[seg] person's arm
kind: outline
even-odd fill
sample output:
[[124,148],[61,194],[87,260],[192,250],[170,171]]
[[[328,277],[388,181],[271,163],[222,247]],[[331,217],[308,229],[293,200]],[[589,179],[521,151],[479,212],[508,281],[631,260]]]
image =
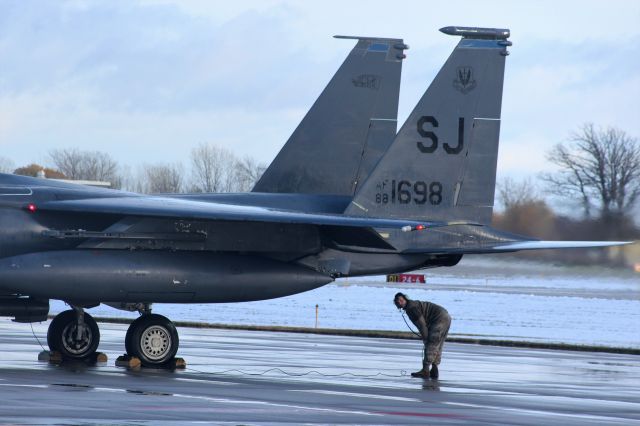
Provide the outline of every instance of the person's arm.
[[428,329],[426,321],[424,317],[425,316],[420,315],[419,316],[416,322],[414,322],[414,323],[418,329],[422,337],[422,339],[426,341],[428,337]]
[[411,306],[411,308],[407,310],[407,314],[413,323],[417,328],[423,340],[426,340],[428,336],[428,330],[427,323],[425,318],[422,314],[417,306]]

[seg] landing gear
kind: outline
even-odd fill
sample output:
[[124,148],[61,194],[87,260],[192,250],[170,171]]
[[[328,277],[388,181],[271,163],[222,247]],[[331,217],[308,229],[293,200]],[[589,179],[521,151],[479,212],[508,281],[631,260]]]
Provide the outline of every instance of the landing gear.
[[179,344],[179,337],[175,326],[170,320],[163,316],[155,314],[146,313],[131,323],[126,335],[125,341],[125,345],[128,355],[139,358],[143,365],[149,367],[160,367],[173,360],[177,352]]
[[94,319],[80,308],[75,308],[59,313],[52,321],[48,329],[47,338],[48,345],[51,351],[59,352],[64,358],[81,359],[89,358],[95,354],[99,344],[100,339],[100,335],[98,326]]
[[[163,367],[178,368],[175,356],[178,350],[179,342],[178,333],[174,324],[166,317],[156,314],[151,314],[151,304],[140,304],[136,308],[142,315],[130,324],[126,334],[125,345],[128,357],[134,357],[138,359],[138,365],[149,367]],[[100,334],[98,326],[95,320],[81,308],[74,305],[73,309],[62,312],[52,320],[47,333],[47,340],[51,353],[58,353],[58,357],[69,359],[84,360],[89,359],[95,356],[100,340]],[[185,360],[180,360],[183,365]]]

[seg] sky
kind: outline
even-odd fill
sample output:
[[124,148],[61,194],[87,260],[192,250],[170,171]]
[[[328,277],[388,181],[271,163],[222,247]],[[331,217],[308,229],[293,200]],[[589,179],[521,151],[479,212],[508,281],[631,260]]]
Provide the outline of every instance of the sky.
[[403,66],[399,119],[402,123],[459,40],[437,32],[440,27],[454,25],[511,28],[513,45],[506,67],[498,177],[521,177],[552,169],[544,154],[585,122],[618,127],[640,138],[640,1],[470,1],[438,2],[416,1],[282,1],[270,0],[225,2],[198,0],[67,1],[0,0],[0,156],[11,158],[17,166],[34,162],[46,163],[50,149],[70,147],[106,151],[121,162],[133,166],[143,163],[188,161],[190,148],[207,141],[226,147],[240,156],[248,154],[267,164],[275,156],[353,46],[353,41],[332,39],[333,34],[400,37],[411,47]]

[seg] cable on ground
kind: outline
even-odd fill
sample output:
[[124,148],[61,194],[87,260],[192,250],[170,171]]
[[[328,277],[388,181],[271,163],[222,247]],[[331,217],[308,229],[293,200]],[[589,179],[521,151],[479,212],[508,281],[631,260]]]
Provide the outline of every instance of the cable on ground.
[[[408,372],[405,370],[400,370],[400,375],[383,373],[379,372],[374,374],[358,374],[349,372],[334,374],[329,374],[314,370],[301,373],[295,373],[289,372],[277,367],[272,368],[259,372],[249,372],[238,369],[231,369],[211,372],[199,370],[191,367],[185,369],[202,374],[219,375],[226,375],[234,373],[249,376],[263,376],[273,372],[277,372],[290,377],[301,377],[313,375],[317,375],[323,377],[346,377],[363,378],[386,377],[394,378],[407,376]],[[402,313],[403,320],[411,332],[422,339],[420,335],[412,329],[406,320],[404,313]]]
[[42,351],[45,351],[45,349],[43,345],[41,343],[39,339],[35,333],[33,326],[33,323],[30,323],[31,330],[33,335],[38,343],[42,349]]
[[[260,372],[249,372],[238,369],[231,369],[219,371],[211,371],[213,372],[199,370],[188,366],[186,369],[187,370],[203,374],[218,375],[225,375],[233,373],[249,376],[263,376],[273,372],[278,372],[287,376],[294,377],[301,377],[313,375],[318,375],[324,377],[349,377],[362,378],[385,377],[391,377],[395,378],[400,377],[396,374],[388,374],[379,372],[375,374],[358,374],[349,372],[334,374],[329,374],[314,370],[301,373],[294,373],[286,371],[278,367],[271,368]],[[400,376],[406,376],[407,374],[406,370],[401,370]]]

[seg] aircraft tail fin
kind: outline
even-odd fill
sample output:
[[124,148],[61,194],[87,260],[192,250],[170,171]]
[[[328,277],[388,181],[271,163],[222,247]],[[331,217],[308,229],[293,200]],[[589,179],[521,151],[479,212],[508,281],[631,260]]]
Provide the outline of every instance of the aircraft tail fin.
[[490,223],[493,209],[505,59],[507,53],[509,30],[459,27],[446,27],[440,30],[446,34],[463,36],[398,133],[394,141],[357,193],[345,214],[361,216],[414,218],[433,220],[464,220],[484,224]]
[[363,181],[393,141],[397,127],[397,114],[402,61],[405,56],[403,51],[409,47],[400,39],[340,36],[334,37],[345,39],[356,39],[357,43],[274,160],[254,187],[253,192],[326,194],[353,196],[358,181]]

